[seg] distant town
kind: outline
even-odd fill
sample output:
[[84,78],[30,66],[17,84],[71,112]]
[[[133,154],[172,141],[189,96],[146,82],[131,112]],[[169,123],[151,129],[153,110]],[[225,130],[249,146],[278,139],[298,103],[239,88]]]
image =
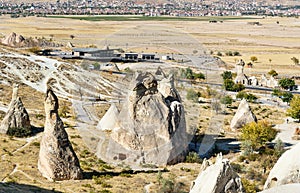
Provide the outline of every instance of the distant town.
[[170,0],[165,3],[137,1],[128,1],[92,0],[74,0],[62,1],[58,0],[55,2],[47,2],[27,3],[21,2],[15,3],[4,1],[0,1],[0,14],[11,14],[12,17],[30,16],[37,15],[35,16],[56,15],[132,15],[155,16],[169,16],[186,17],[209,16],[232,16],[253,15],[276,16],[300,16],[300,5],[294,4],[282,4],[268,3],[265,1],[239,0],[217,1],[206,1],[188,2],[176,0]]

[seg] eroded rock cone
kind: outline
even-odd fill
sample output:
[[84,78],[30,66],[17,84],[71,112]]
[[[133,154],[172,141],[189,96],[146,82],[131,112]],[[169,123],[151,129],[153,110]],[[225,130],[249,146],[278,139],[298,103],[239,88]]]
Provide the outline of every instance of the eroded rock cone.
[[240,178],[234,171],[231,166],[228,159],[222,159],[222,155],[219,155],[217,159],[215,164],[211,165],[210,166],[208,162],[207,161],[203,163],[202,170],[196,180],[193,182],[192,187],[190,193],[241,193],[245,192]]
[[68,139],[68,135],[65,130],[63,123],[58,114],[58,110],[59,106],[58,103],[58,99],[51,89],[48,89],[46,94],[45,103],[45,107],[46,119],[45,124],[44,135],[41,140],[39,157],[38,166],[39,171],[41,172],[43,176],[50,180],[59,180],[82,179],[82,172],[80,166],[79,161],[75,153],[69,140]]
[[129,87],[129,92],[117,119],[113,118],[114,124],[109,124],[113,127],[110,137],[111,140],[107,143],[99,143],[97,151],[97,156],[108,162],[123,162],[127,164],[134,165],[150,164],[159,165],[165,165],[175,163],[182,160],[188,144],[185,121],[184,109],[178,94],[174,86],[172,75],[160,81],[153,74],[148,73],[136,73],[134,78]]
[[25,39],[22,35],[17,35],[17,34],[13,32],[7,36],[3,39],[2,39],[1,43],[5,45],[11,46],[13,47],[22,43],[26,40]]
[[0,130],[1,134],[2,133],[19,137],[24,137],[30,135],[32,131],[29,116],[24,106],[20,97],[18,97],[18,85],[14,85],[11,103],[10,104],[8,108],[8,110],[4,118],[1,123]]
[[243,127],[245,124],[253,122],[257,122],[257,118],[256,117],[253,113],[248,103],[244,98],[239,105],[238,109],[236,113],[231,122],[230,127],[231,129],[235,130]]
[[299,157],[300,147],[300,143],[298,143],[298,144],[287,151],[280,157],[270,172],[264,186],[264,189],[266,189],[292,183],[299,183],[300,181],[300,161]]

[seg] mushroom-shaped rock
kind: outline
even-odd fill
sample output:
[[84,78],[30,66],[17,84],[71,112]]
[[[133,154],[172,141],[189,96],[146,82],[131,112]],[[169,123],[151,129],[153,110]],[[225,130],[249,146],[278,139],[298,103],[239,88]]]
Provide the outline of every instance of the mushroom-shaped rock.
[[1,133],[9,134],[10,135],[14,135],[18,137],[23,137],[27,136],[32,133],[31,126],[29,116],[24,106],[20,97],[18,97],[18,85],[14,85],[13,90],[12,99],[8,108],[8,110],[4,118],[1,123],[0,130]]
[[270,172],[264,186],[264,189],[266,189],[286,184],[297,183],[299,183],[300,179],[300,161],[299,157],[300,147],[300,143],[298,143],[298,144],[287,151],[280,157]]
[[38,164],[38,168],[42,175],[48,179],[57,181],[59,180],[82,179],[82,172],[80,166],[79,161],[76,155],[68,138],[68,135],[65,130],[63,123],[58,114],[58,99],[51,89],[48,89],[46,93],[45,104],[45,108],[46,118],[45,125],[44,134],[41,141],[40,148]]
[[[184,109],[173,83],[173,79],[165,80],[167,85],[164,94],[157,88],[160,83],[152,73],[137,73],[134,78],[129,87],[129,92],[123,105],[117,117],[111,125],[112,127],[108,143],[100,142],[97,149],[97,156],[102,159],[108,162],[123,162],[130,165],[152,164],[157,165],[165,165],[174,163],[182,160],[183,156],[188,145],[184,113]],[[104,123],[98,127],[103,127],[108,124]],[[110,110],[107,114],[112,112]]]
[[209,166],[209,162],[204,162],[205,166],[201,166],[202,170],[195,181],[193,182],[192,187],[190,193],[243,193],[244,189],[242,185],[240,177],[235,173],[230,164],[228,159],[222,159],[222,155],[219,155],[217,159],[215,164]]
[[248,103],[244,98],[239,105],[239,106],[235,115],[231,121],[230,128],[234,130],[238,129],[244,126],[245,124],[253,122],[257,122],[257,118],[256,117],[253,113]]

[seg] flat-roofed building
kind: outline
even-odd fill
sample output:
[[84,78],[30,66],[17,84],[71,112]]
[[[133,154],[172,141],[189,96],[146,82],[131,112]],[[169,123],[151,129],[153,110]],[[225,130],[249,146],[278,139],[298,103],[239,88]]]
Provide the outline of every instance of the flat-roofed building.
[[144,53],[142,54],[141,55],[141,59],[144,60],[155,60],[155,54],[152,54]]
[[138,53],[125,53],[124,55],[124,59],[127,60],[138,60]]
[[100,57],[98,58],[105,57],[114,57],[115,55],[114,50],[112,49],[106,49],[102,50],[97,48],[75,48],[72,50],[72,54],[73,56],[84,57]]

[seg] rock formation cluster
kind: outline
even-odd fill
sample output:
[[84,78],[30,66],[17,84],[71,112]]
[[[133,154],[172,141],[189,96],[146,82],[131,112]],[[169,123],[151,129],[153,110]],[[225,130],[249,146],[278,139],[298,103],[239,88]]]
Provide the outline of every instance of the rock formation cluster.
[[51,89],[48,89],[46,93],[45,102],[45,107],[46,119],[45,123],[44,134],[41,141],[40,148],[38,164],[38,168],[42,175],[48,179],[58,181],[56,180],[82,179],[82,172],[80,166],[79,161],[76,155],[68,138],[68,135],[65,130],[63,123],[58,114],[59,105],[58,103],[58,99]]
[[113,114],[111,119],[112,123],[108,124],[101,120],[99,124],[100,128],[108,129],[107,125],[111,126],[111,134],[107,149],[103,149],[100,144],[98,147],[97,154],[100,158],[110,162],[117,161],[123,161],[127,163],[146,164],[164,165],[177,162],[184,157],[183,155],[188,145],[184,112],[180,97],[175,88],[174,83],[173,76],[166,77],[160,72],[160,79],[148,72],[144,73],[136,73],[131,83],[129,92],[120,112],[113,107],[106,113]]
[[240,178],[234,171],[231,166],[228,159],[222,159],[222,155],[218,155],[217,159],[215,164],[211,164],[207,161],[205,160],[202,165],[200,173],[197,178],[193,183],[191,188],[190,193],[241,193],[245,192]]
[[6,37],[2,39],[1,43],[8,46],[14,47],[18,45],[22,45],[24,43],[25,39],[22,35],[19,35],[13,32],[7,36]]
[[31,126],[29,116],[26,109],[25,108],[21,99],[18,95],[18,85],[14,85],[13,90],[12,99],[9,105],[8,110],[4,118],[1,123],[0,130],[1,133],[9,134],[10,135],[14,135],[18,137],[23,137],[28,135],[31,134]]
[[239,106],[236,113],[231,121],[230,128],[234,130],[238,129],[244,126],[245,124],[253,122],[256,122],[257,120],[256,116],[253,113],[248,103],[244,98],[239,105]]

